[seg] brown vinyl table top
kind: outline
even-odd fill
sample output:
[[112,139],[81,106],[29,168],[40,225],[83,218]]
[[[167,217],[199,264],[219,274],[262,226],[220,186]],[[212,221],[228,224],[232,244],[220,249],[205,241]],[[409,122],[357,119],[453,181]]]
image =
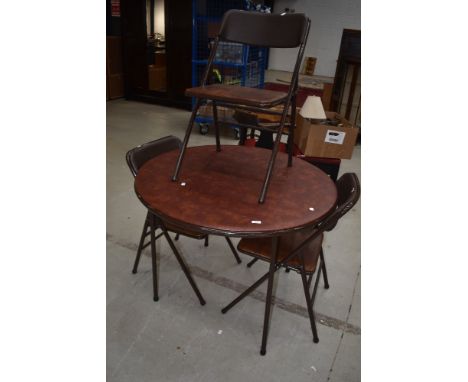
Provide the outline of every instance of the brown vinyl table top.
[[135,180],[135,190],[141,202],[165,222],[205,233],[243,237],[260,236],[274,236],[313,225],[329,213],[336,204],[337,190],[332,180],[323,172],[316,167],[300,159],[294,158],[292,167],[287,167],[287,154],[278,153],[268,193],[264,204],[259,204],[258,200],[271,151],[253,147],[224,145],[221,152],[216,152],[216,146],[187,147],[178,182],[171,181],[179,150],[170,151],[148,161],[140,169]]

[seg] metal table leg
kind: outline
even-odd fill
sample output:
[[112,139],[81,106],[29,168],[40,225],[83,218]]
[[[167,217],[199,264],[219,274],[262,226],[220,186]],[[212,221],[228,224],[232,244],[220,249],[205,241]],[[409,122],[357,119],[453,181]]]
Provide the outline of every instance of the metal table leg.
[[275,236],[272,241],[272,248],[268,282],[266,302],[265,303],[265,310],[264,325],[262,339],[262,343],[260,352],[261,356],[266,354],[266,348],[270,317],[271,310],[272,294],[274,275],[277,269],[276,265],[277,261],[278,251],[278,246],[279,238]]

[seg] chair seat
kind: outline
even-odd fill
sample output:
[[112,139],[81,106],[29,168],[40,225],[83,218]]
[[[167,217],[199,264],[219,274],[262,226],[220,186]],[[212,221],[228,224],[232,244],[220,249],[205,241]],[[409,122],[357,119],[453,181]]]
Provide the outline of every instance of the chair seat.
[[247,87],[232,85],[228,85],[214,84],[186,89],[185,94],[187,96],[205,99],[221,101],[235,104],[265,108],[272,107],[279,104],[285,100],[288,93],[262,89]]
[[[165,223],[166,228],[168,231],[192,238],[200,240],[205,238],[208,235],[194,231],[187,229],[183,229],[179,227],[173,225],[169,223]],[[150,224],[149,220],[148,223]]]
[[[285,264],[291,268],[299,268],[302,264],[300,254],[303,254],[305,262],[305,269],[306,273],[310,273],[315,272],[323,240],[323,233],[313,240],[294,257]],[[240,240],[237,249],[241,252],[251,256],[256,257],[262,260],[269,261],[271,257],[272,238],[245,238]],[[306,232],[302,231],[281,237],[279,243],[278,261],[282,261],[312,233],[312,230],[306,230]]]
[[176,233],[196,239],[202,239],[206,237],[208,235],[194,231],[187,229],[182,229],[179,227],[174,226],[166,222],[166,226],[167,230]]

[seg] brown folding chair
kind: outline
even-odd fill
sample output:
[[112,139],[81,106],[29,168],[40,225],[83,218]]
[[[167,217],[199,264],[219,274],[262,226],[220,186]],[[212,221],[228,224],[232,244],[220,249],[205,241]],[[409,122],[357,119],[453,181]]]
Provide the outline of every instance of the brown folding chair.
[[[336,182],[338,193],[337,208],[316,226],[277,238],[256,238],[241,239],[237,248],[241,252],[272,264],[271,250],[276,244],[277,260],[274,265],[274,272],[284,266],[297,272],[301,275],[314,342],[319,342],[313,309],[318,284],[323,266],[323,253],[322,249],[323,233],[332,230],[336,225],[339,219],[353,207],[360,198],[360,183],[355,173],[346,173]],[[263,356],[266,352],[266,343],[269,324],[270,307],[272,296],[272,282],[269,282],[268,289],[261,352]],[[269,278],[270,272],[268,272],[223,309],[221,313],[225,313]],[[313,276],[320,260],[312,294],[310,296],[310,288]]]
[[[214,41],[200,87],[186,89],[185,95],[196,98],[172,180],[177,182],[184,157],[185,152],[198,110],[203,101],[211,101],[213,106],[213,121],[215,129],[217,151],[221,151],[217,107],[220,106],[237,109],[242,109],[281,116],[280,122],[267,127],[256,126],[255,128],[277,133],[258,203],[264,203],[288,112],[291,105],[291,120],[289,128],[288,145],[288,166],[292,166],[292,149],[296,110],[296,97],[298,86],[298,75],[306,44],[310,26],[310,20],[303,14],[269,14],[236,10],[231,10],[225,13],[219,33]],[[287,48],[299,47],[292,77],[288,93],[262,89],[220,84],[207,84],[216,55],[217,46],[220,41],[239,43],[262,47]],[[282,105],[283,109],[270,109]],[[252,126],[239,126],[244,129]]]
[[[152,246],[154,300],[158,301],[158,287],[156,273],[156,266],[155,253],[153,250],[154,244],[157,239],[164,235],[198,297],[202,305],[204,305],[204,301],[194,281],[190,275],[190,273],[168,234],[168,231],[176,233],[176,241],[181,235],[200,240],[205,239],[205,246],[208,246],[208,235],[186,229],[182,229],[171,224],[167,223],[162,224],[161,220],[148,211],[144,224],[133,268],[132,273],[137,273],[142,250],[150,245]],[[127,163],[133,175],[136,176],[141,166],[149,160],[157,156],[169,151],[180,149],[182,143],[179,138],[172,136],[168,136],[157,140],[152,141],[136,147],[128,151],[126,155]],[[237,262],[241,264],[241,260],[229,237],[225,237],[232,252],[235,257]],[[145,244],[145,240],[148,235],[152,235],[150,241]],[[159,228],[162,232],[155,236],[155,231]]]

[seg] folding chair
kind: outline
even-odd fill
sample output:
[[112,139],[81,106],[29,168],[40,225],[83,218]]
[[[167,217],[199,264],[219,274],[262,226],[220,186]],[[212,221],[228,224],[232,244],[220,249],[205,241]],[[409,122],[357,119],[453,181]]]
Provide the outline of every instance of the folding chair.
[[[156,271],[156,264],[154,244],[157,239],[164,235],[194,290],[199,298],[202,305],[204,305],[204,301],[199,291],[186,266],[168,234],[168,231],[176,233],[175,241],[181,235],[200,240],[205,239],[205,246],[208,246],[208,235],[186,229],[182,229],[171,224],[161,222],[161,220],[148,211],[145,220],[133,268],[132,273],[137,273],[139,263],[141,255],[143,249],[151,245],[152,248],[154,295],[155,302],[158,300],[158,287]],[[179,138],[172,136],[168,136],[144,144],[136,147],[128,151],[126,155],[127,163],[133,175],[136,176],[140,168],[149,160],[168,151],[180,149],[182,143]],[[242,262],[230,238],[225,237],[232,252],[238,263]],[[145,244],[145,240],[148,235],[152,235],[150,241]],[[162,232],[155,236],[155,231],[159,228]]]
[[[345,173],[337,182],[338,195],[337,208],[316,226],[277,238],[253,238],[241,239],[238,245],[238,251],[270,263],[270,270],[239,296],[224,308],[222,310],[222,314],[226,312],[268,279],[268,285],[261,353],[263,356],[266,352],[266,344],[269,325],[270,308],[272,297],[273,274],[281,267],[287,267],[297,272],[301,275],[314,342],[319,342],[313,309],[318,284],[323,267],[323,263],[319,264],[312,295],[309,294],[313,276],[317,268],[319,259],[323,260],[322,242],[324,232],[332,230],[336,225],[339,219],[343,216],[356,204],[360,196],[360,183],[355,173]],[[276,255],[276,263],[272,257],[272,248]]]
[[[236,10],[230,10],[224,15],[219,33],[215,39],[202,80],[201,86],[187,89],[185,94],[196,99],[172,179],[177,182],[184,157],[185,152],[197,112],[203,100],[211,101],[213,108],[213,120],[216,137],[216,150],[221,152],[217,107],[220,106],[282,116],[280,122],[266,127],[256,126],[255,128],[277,133],[258,202],[264,204],[281,138],[286,122],[288,111],[291,105],[291,113],[288,142],[288,166],[292,165],[292,150],[296,111],[296,96],[298,88],[298,75],[306,44],[310,26],[310,20],[303,14],[269,14]],[[288,93],[262,89],[220,84],[207,84],[216,55],[217,46],[220,41],[239,43],[262,47],[287,48],[299,47],[292,77]],[[270,108],[283,105],[283,110]],[[239,125],[241,128],[252,127]]]

